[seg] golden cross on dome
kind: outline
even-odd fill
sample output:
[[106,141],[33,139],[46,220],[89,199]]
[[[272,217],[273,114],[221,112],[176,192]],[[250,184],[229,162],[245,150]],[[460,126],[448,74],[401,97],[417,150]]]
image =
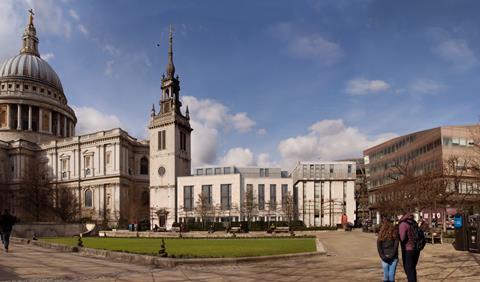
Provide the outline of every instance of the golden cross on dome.
[[34,9],[29,9],[28,12],[30,13],[29,20],[29,24],[33,24],[33,17],[35,14],[33,10]]

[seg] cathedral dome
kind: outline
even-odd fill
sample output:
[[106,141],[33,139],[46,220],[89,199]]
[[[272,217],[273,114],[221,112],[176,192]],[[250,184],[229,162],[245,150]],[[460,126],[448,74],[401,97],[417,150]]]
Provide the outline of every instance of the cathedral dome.
[[0,67],[0,79],[5,78],[21,78],[33,81],[50,86],[63,93],[63,89],[59,77],[50,65],[40,57],[29,53],[22,53],[5,61]]
[[30,10],[30,18],[22,38],[22,45],[19,54],[7,60],[0,65],[0,140],[8,142],[14,140],[22,139],[37,143],[41,143],[62,138],[74,136],[77,119],[73,110],[68,104],[59,77],[53,69],[40,55],[38,48],[39,41],[36,35],[36,31],[33,21],[33,11]]

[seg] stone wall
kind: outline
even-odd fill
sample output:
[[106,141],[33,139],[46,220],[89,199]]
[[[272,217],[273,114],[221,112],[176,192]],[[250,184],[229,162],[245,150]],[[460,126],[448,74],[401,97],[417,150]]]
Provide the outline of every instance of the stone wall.
[[17,237],[28,238],[32,238],[34,233],[35,233],[37,237],[54,237],[71,236],[78,235],[83,232],[87,231],[85,224],[68,224],[46,223],[34,223],[30,224],[26,223],[16,224],[13,229],[12,236]]

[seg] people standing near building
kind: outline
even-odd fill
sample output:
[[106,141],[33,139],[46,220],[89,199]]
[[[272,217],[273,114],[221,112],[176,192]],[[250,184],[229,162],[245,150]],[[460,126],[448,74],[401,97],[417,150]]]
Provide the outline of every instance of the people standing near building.
[[13,228],[13,225],[18,221],[16,217],[10,214],[8,209],[5,209],[3,214],[0,217],[0,224],[1,236],[2,242],[7,253],[9,249],[9,241],[11,232]]
[[399,234],[402,251],[402,259],[404,270],[407,276],[408,282],[417,282],[417,275],[416,268],[419,258],[420,252],[423,248],[425,244],[425,239],[423,231],[421,231],[416,222],[412,213],[407,212],[401,217],[399,225]]
[[384,218],[383,222],[378,235],[377,242],[377,249],[381,260],[383,271],[383,281],[387,281],[391,282],[395,281],[395,275],[398,262],[398,255],[399,235],[397,227],[393,223],[390,219]]

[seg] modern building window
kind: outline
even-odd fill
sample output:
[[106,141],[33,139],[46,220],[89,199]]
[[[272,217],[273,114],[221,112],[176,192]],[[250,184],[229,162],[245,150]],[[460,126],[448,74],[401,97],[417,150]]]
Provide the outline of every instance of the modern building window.
[[215,168],[214,173],[215,171],[215,175],[219,175],[222,174],[222,168]]
[[87,189],[84,194],[84,206],[87,208],[92,208],[93,206],[93,194],[92,190],[88,189]]
[[166,131],[164,130],[162,130],[158,132],[158,150],[165,150],[166,148]]
[[197,169],[196,172],[197,177],[198,176],[202,176],[204,173],[203,169]]
[[352,172],[352,166],[350,163],[348,166],[348,174],[350,175]]
[[145,157],[143,157],[140,161],[140,174],[143,175],[148,175],[149,168],[148,159]]
[[194,195],[193,191],[194,187],[192,186],[184,186],[184,210],[187,211],[192,211],[194,206]]
[[224,174],[230,174],[231,172],[231,168],[229,167],[224,167]]
[[221,209],[224,210],[230,210],[231,208],[231,184],[221,184]]
[[206,198],[206,204],[211,205],[212,205],[212,185],[202,185],[202,196]]
[[258,187],[258,209],[260,210],[264,210],[265,208],[265,185],[263,184],[259,184]]
[[267,168],[265,168],[265,177],[269,177],[269,169]]
[[334,172],[334,165],[332,164],[330,164],[330,174],[333,174]]
[[207,168],[205,171],[205,175],[212,175],[213,173],[213,169],[211,168]]
[[307,173],[307,165],[303,165],[303,178],[308,178]]
[[265,176],[265,172],[264,168],[260,168],[260,177],[264,177]]
[[288,184],[282,184],[281,187],[282,203],[282,205],[284,205],[287,199],[288,193]]
[[320,167],[319,165],[315,165],[315,178],[318,178],[322,177],[320,175]]
[[270,184],[270,210],[275,210],[276,208],[276,184]]
[[182,131],[180,131],[180,150],[186,151],[187,150],[186,139],[186,133]]

